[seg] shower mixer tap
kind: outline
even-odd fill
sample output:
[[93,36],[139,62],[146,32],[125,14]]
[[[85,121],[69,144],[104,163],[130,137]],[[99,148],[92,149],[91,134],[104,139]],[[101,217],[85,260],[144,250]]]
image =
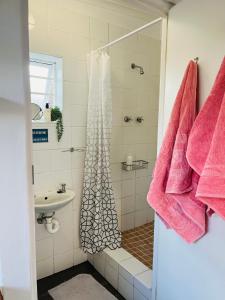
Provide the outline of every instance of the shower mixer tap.
[[124,118],[124,122],[126,122],[127,123],[132,121],[132,118],[128,116],[125,116]]
[[145,120],[144,119],[142,116],[140,116],[136,118],[136,122],[141,123]]

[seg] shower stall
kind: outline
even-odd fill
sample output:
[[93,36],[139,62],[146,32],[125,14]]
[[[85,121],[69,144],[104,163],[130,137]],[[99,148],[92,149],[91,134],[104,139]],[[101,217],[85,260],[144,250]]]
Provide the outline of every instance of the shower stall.
[[[112,116],[112,129],[110,165],[114,197],[119,224],[119,228],[122,233],[122,248],[113,250],[107,249],[94,255],[88,255],[88,259],[94,266],[127,300],[131,298],[126,294],[129,289],[134,292],[134,287],[129,286],[135,279],[135,272],[145,275],[150,279],[153,259],[154,219],[154,213],[147,203],[146,198],[150,183],[157,152],[157,142],[158,126],[160,67],[161,44],[159,30],[157,39],[152,37],[155,23],[162,23],[160,18],[123,37],[114,36],[115,40],[100,48],[99,51],[107,51],[111,62]],[[127,289],[123,288],[124,284],[129,284]],[[129,266],[134,264],[134,270]]]

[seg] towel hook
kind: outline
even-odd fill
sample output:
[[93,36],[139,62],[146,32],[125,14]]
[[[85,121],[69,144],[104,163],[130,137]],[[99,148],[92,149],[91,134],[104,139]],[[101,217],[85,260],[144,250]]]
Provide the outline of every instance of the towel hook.
[[194,60],[197,65],[199,61],[199,57],[195,57]]

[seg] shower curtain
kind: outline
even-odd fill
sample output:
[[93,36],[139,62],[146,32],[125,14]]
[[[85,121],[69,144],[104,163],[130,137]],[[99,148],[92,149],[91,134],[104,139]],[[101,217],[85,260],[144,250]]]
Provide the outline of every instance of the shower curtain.
[[87,144],[85,160],[83,191],[81,209],[80,231],[81,245],[84,251],[93,254],[102,251],[107,247],[113,249],[120,247],[121,241],[121,234],[118,227],[118,220],[112,186],[110,170],[110,145],[112,121],[112,106],[111,91],[110,68],[110,58],[106,52],[93,51],[88,56],[89,91],[88,102],[87,129]]

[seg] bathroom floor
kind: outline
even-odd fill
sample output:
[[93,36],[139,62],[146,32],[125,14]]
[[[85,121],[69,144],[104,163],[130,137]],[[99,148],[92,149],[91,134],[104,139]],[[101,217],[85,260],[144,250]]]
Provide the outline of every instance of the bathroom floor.
[[149,223],[148,223],[130,230],[126,231],[122,233],[122,247],[148,267],[152,269],[153,255],[154,230],[154,221]]
[[85,262],[81,264],[70,268],[52,275],[42,279],[38,280],[37,284],[38,290],[38,299],[41,300],[53,300],[53,298],[49,295],[48,290],[49,290],[55,287],[64,282],[65,282],[79,274],[89,274],[93,276],[96,281],[97,281],[119,300],[126,300],[100,275],[89,262]]

